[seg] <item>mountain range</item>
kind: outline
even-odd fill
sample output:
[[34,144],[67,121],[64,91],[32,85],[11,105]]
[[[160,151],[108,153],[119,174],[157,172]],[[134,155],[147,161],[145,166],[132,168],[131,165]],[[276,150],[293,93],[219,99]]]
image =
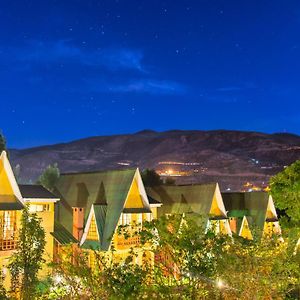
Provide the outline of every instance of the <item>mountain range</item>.
[[98,136],[86,138],[66,143],[23,149],[9,149],[12,163],[16,170],[20,182],[35,182],[43,170],[50,164],[57,163],[61,172],[93,171],[98,170],[133,168],[138,167],[142,170],[146,168],[154,169],[164,177],[170,176],[175,179],[177,184],[213,182],[219,182],[222,190],[240,190],[247,186],[265,186],[271,176],[282,170],[286,166],[300,158],[300,136],[292,134],[282,133],[268,134],[256,132],[252,132],[221,130],[206,131],[192,130],[175,130],[160,132],[149,130],[144,130],[137,133],[107,136]]

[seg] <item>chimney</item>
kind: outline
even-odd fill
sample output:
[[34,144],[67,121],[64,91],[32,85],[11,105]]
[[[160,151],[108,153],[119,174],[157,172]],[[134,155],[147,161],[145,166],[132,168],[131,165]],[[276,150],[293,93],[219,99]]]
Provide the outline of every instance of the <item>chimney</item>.
[[232,232],[237,233],[237,219],[235,218],[230,218],[229,220],[229,224]]
[[73,236],[79,241],[80,241],[83,234],[84,228],[84,208],[82,207],[74,207],[72,208],[73,212]]

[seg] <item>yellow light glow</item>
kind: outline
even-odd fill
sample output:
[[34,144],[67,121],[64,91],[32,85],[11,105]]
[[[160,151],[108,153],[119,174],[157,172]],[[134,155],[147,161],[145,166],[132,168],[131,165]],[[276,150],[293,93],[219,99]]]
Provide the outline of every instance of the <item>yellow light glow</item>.
[[222,280],[220,279],[218,279],[217,282],[217,287],[221,289],[222,288],[224,287],[224,284]]

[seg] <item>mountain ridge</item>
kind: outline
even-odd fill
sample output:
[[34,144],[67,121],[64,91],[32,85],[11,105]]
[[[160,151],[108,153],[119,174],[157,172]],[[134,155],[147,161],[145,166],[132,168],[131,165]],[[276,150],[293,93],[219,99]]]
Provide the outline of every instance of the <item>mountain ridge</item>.
[[300,136],[287,133],[277,133],[269,134],[252,131],[224,130],[180,130],[176,129],[161,132],[145,129],[132,134],[123,134],[100,136],[94,136],[57,144],[34,147],[26,149],[10,149],[11,157],[13,166],[19,165],[20,172],[19,177],[22,182],[35,181],[43,169],[50,164],[57,163],[62,172],[93,171],[97,170],[130,168],[140,167],[140,169],[153,168],[165,176],[175,176],[177,183],[192,183],[218,181],[223,190],[230,189],[239,190],[244,183],[248,181],[261,185],[266,184],[270,177],[280,171],[285,166],[300,158]]

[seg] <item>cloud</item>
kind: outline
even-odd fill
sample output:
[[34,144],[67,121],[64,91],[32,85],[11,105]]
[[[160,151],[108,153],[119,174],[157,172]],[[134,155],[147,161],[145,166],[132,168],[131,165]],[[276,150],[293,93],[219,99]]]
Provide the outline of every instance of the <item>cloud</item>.
[[[72,87],[68,86],[68,90],[72,91],[110,93],[133,93],[157,95],[179,95],[187,92],[187,87],[175,81],[160,79],[161,75],[148,72],[151,66],[145,66],[143,62],[144,56],[142,51],[135,49],[126,48],[110,47],[95,49],[90,49],[86,46],[77,46],[69,40],[48,41],[46,42],[33,40],[20,47],[8,47],[0,49],[0,63],[9,64],[11,70],[19,72],[21,70],[29,73],[34,79],[31,83],[39,83],[43,80],[35,81],[36,78],[42,78],[41,71],[44,75],[44,69],[40,66],[45,66],[53,73],[57,79],[62,73],[72,75]],[[85,68],[85,76],[82,76],[81,67]],[[69,85],[70,81],[66,80],[63,85]],[[65,76],[60,77],[65,80]]]
[[119,93],[145,93],[159,95],[169,95],[184,94],[187,90],[185,86],[176,82],[172,81],[157,80],[149,79],[143,79],[132,81],[126,84],[115,85],[109,87],[109,91]]
[[52,64],[70,63],[96,67],[105,67],[111,70],[129,69],[141,72],[146,72],[142,64],[143,54],[140,50],[121,48],[107,48],[95,50],[91,50],[76,46],[65,40],[61,40],[53,42],[45,42],[33,40],[23,47],[19,48],[8,49],[9,52],[14,54],[13,57],[20,62],[25,62],[33,64],[51,63]]

